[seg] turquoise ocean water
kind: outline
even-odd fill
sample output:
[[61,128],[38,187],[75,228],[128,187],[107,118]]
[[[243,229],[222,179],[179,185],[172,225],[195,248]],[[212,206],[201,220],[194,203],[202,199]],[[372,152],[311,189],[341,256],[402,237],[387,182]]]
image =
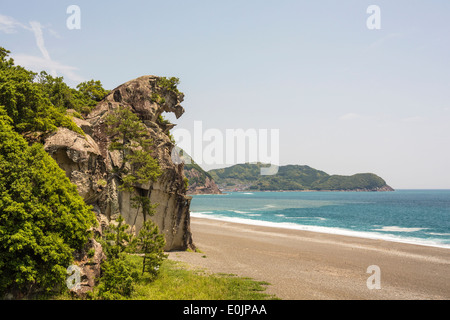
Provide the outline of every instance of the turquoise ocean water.
[[278,227],[386,240],[450,248],[450,190],[398,190],[394,192],[239,192],[222,195],[194,195],[191,204],[191,212],[192,216],[258,225]]

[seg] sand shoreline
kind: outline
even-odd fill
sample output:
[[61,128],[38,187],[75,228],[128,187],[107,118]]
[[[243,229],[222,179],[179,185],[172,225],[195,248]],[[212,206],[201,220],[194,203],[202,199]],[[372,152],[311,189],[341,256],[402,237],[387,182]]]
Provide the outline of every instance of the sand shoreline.
[[[426,239],[414,238],[407,238],[397,237],[387,234],[365,231],[350,230],[341,228],[307,225],[299,225],[292,223],[274,222],[259,220],[253,220],[244,218],[230,217],[217,217],[205,215],[202,212],[196,213],[191,212],[191,218],[195,218],[213,220],[235,223],[245,225],[251,225],[281,229],[289,229],[303,231],[314,232],[341,236],[361,238],[365,239],[382,240],[415,245],[450,249],[450,245],[438,243]],[[391,227],[395,229],[399,227]]]
[[[450,249],[347,236],[261,226],[248,225],[193,217],[191,223],[194,243],[203,253],[181,252],[171,252],[170,259],[183,261],[193,266],[207,269],[213,272],[231,273],[269,282],[268,293],[274,294],[283,299],[299,300],[308,299],[450,299]],[[368,290],[367,281],[372,274],[367,273],[367,267],[375,265],[380,268],[380,281],[381,289]]]

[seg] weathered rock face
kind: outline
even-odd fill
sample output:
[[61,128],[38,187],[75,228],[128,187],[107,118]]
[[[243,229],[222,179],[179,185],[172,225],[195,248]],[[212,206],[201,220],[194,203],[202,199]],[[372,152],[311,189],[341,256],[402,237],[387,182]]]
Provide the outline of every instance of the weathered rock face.
[[189,195],[206,194],[222,194],[218,186],[211,175],[207,172],[199,165],[195,162],[193,158],[183,150],[179,149],[177,153],[179,157],[178,162],[184,162],[184,172],[185,176],[188,180],[188,188],[187,192]]
[[75,259],[74,264],[80,268],[80,281],[79,286],[74,286],[70,291],[77,296],[82,297],[88,292],[92,291],[95,286],[97,281],[101,274],[101,264],[106,258],[101,245],[95,239],[90,239],[83,249],[75,254]]
[[79,193],[87,203],[95,203],[99,198],[101,194],[101,188],[96,182],[103,178],[106,178],[106,167],[97,144],[89,135],[84,136],[65,128],[59,128],[56,132],[49,136],[45,141],[44,149],[53,157],[69,178],[77,187]]
[[[157,203],[156,213],[151,219],[156,222],[166,238],[166,250],[182,250],[193,246],[190,228],[189,206],[191,198],[187,196],[184,181],[183,164],[177,165],[172,162],[171,153],[174,146],[169,135],[169,131],[175,125],[157,120],[163,112],[173,112],[178,119],[185,111],[180,104],[183,100],[183,94],[157,86],[157,76],[143,76],[122,85],[111,91],[84,120],[74,118],[75,123],[86,132],[86,137],[62,128],[45,140],[45,148],[65,171],[73,183],[77,185],[79,194],[84,198],[87,203],[93,206],[99,220],[104,224],[108,221],[116,219],[120,214],[125,218],[126,222],[136,228],[136,232],[140,230],[143,222],[143,214],[131,205],[131,197],[149,193],[150,200],[153,204]],[[157,181],[139,186],[133,194],[118,190],[119,182],[117,178],[111,178],[110,173],[113,167],[121,164],[123,160],[119,152],[108,150],[111,140],[107,133],[106,121],[107,115],[120,106],[124,106],[129,108],[138,115],[145,125],[153,141],[152,156],[157,159],[163,173]],[[162,103],[157,103],[152,98],[152,94],[157,94],[164,99]]]
[[185,175],[189,180],[189,185],[187,193],[191,195],[202,194],[222,194],[214,180],[210,177],[206,175],[204,171],[202,172],[193,167],[191,168],[185,168]]

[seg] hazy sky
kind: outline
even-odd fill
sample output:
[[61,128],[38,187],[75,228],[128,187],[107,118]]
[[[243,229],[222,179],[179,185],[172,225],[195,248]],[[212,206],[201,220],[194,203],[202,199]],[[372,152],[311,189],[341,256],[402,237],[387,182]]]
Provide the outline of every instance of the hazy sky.
[[[44,69],[65,79],[72,86],[89,79],[101,80],[106,88],[111,89],[127,81],[146,74],[180,77],[180,90],[185,93],[185,115],[175,122],[181,128],[192,130],[194,121],[203,121],[203,129],[280,129],[280,164],[305,164],[332,174],[352,174],[362,172],[373,172],[383,177],[393,188],[450,188],[450,1],[379,1],[347,0],[337,1],[189,0],[167,1],[0,1],[0,45],[10,50],[17,63],[36,71]],[[365,23],[370,16],[366,11],[370,5],[378,5],[381,10],[381,29],[370,30]],[[71,4],[78,5],[81,11],[80,29],[68,30],[66,22],[70,15],[65,12]]]

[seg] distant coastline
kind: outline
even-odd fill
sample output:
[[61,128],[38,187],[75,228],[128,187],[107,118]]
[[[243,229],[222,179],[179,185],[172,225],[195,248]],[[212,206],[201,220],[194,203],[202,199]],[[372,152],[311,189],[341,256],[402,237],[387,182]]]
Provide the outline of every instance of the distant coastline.
[[307,192],[320,191],[343,191],[366,192],[387,192],[395,190],[387,184],[385,180],[373,173],[358,173],[350,176],[334,175],[330,175],[323,171],[315,169],[305,165],[291,165],[279,166],[276,174],[270,175],[261,175],[261,170],[267,167],[267,164],[257,163],[251,163],[239,164],[229,167],[221,169],[216,169],[206,172],[197,163],[193,162],[185,167],[185,174],[189,183],[188,194],[219,194],[222,192],[240,192],[273,191],[277,192],[288,191],[303,191]]
[[[218,189],[222,192],[220,193],[187,193],[188,196],[209,195],[226,195],[230,193],[258,193],[262,192],[266,193],[275,192],[279,193],[292,192],[302,192],[307,193],[312,192],[310,193],[317,192],[394,192],[397,190],[392,188],[391,189],[393,190],[365,190],[361,189],[351,190],[251,190],[247,189],[243,190],[234,190]],[[448,189],[444,189],[442,190],[446,190]]]
[[[250,193],[257,192],[392,192],[396,191],[395,189],[389,186],[384,187],[377,189],[379,190],[367,189],[349,189],[351,190],[346,189],[332,190],[317,190],[313,189],[293,190],[282,190],[284,189],[276,190],[255,190],[247,189],[235,190],[223,189],[219,188],[220,191],[224,194],[234,192],[252,192]],[[199,194],[188,194],[191,195],[201,195]]]

